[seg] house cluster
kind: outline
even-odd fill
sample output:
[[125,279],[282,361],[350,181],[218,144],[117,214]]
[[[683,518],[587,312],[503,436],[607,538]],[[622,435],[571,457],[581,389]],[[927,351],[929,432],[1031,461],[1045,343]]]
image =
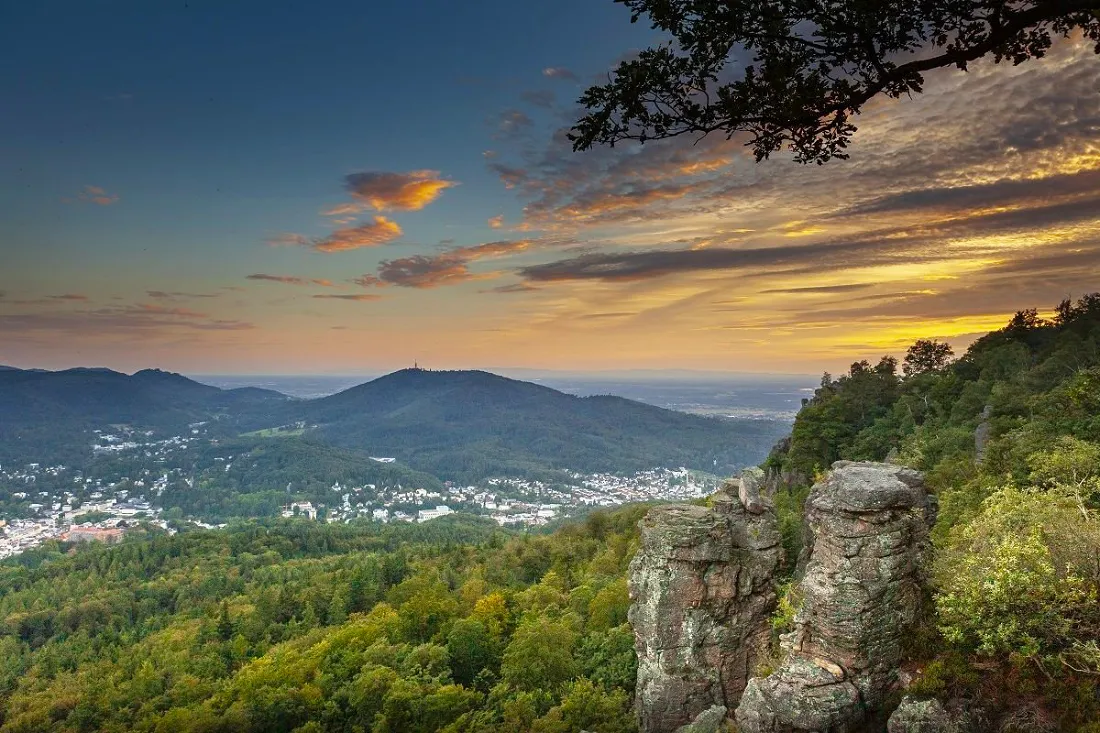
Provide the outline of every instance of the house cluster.
[[32,500],[25,504],[26,516],[0,520],[0,559],[17,555],[51,540],[114,543],[120,541],[127,531],[146,523],[157,526],[171,533],[175,532],[160,517],[160,509],[152,505],[143,495],[133,496],[129,489],[114,490],[98,481],[92,485],[97,489],[87,493],[84,501],[70,490],[62,491],[56,494],[46,491],[31,494],[21,491],[10,493],[11,497],[17,501]]
[[[197,474],[190,449],[219,443],[208,437],[203,423],[195,423],[180,435],[159,439],[153,432],[118,426],[92,432],[92,452],[103,457],[90,476],[62,464],[34,462],[14,467],[0,465],[0,559],[18,554],[52,539],[80,542],[118,542],[129,529],[144,521],[169,529],[160,516],[166,493],[186,492],[227,473],[246,456],[222,455],[213,458],[213,467]],[[344,523],[361,517],[383,522],[427,522],[459,512],[487,515],[503,526],[536,527],[594,506],[610,507],[631,502],[692,499],[712,493],[718,486],[718,477],[690,470],[656,468],[631,475],[566,473],[556,482],[513,477],[490,478],[467,486],[449,482],[441,489],[368,483],[351,485],[337,481],[321,494],[303,496],[288,484],[283,516]],[[394,463],[393,457],[372,456],[378,463]],[[209,528],[215,526],[192,519],[195,524]]]

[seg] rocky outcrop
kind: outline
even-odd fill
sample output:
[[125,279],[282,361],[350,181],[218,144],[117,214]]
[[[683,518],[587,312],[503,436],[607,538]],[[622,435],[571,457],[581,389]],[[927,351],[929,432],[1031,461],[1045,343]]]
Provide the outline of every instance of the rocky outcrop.
[[974,432],[975,452],[975,462],[978,466],[983,463],[992,434],[992,429],[990,421],[992,416],[992,405],[986,405],[983,410],[980,416],[980,421]]
[[675,733],[719,733],[727,728],[726,722],[727,710],[724,706],[718,705],[707,709],[698,715],[692,722],[677,729]]
[[636,703],[642,733],[672,733],[715,705],[733,710],[770,635],[769,617],[777,604],[773,578],[782,555],[774,508],[765,491],[762,471],[750,471],[738,483],[730,482],[713,497],[713,508],[688,505],[654,507],[641,522],[641,547],[631,563],[629,585],[632,602],[629,617],[634,630],[638,662]]
[[968,733],[973,730],[969,715],[962,710],[950,710],[936,699],[920,699],[906,695],[889,719],[887,727],[888,733]]
[[801,601],[792,632],[782,638],[787,657],[775,673],[749,681],[735,714],[740,733],[847,733],[858,730],[896,685],[902,644],[917,618],[921,603],[921,569],[932,508],[919,473],[899,466],[877,463],[837,462],[829,476],[813,488],[806,504],[806,521],[814,541],[797,591]]

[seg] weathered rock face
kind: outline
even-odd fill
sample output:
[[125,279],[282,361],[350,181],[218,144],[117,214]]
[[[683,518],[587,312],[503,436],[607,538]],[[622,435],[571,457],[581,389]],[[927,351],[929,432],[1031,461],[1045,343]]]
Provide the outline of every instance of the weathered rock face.
[[928,525],[932,506],[919,473],[899,466],[876,463],[837,462],[827,478],[815,486],[807,500],[806,521],[813,538],[805,573],[797,588],[801,601],[792,632],[782,639],[788,656],[776,673],[749,681],[735,714],[741,733],[845,733],[858,730],[895,684],[903,642],[917,618],[921,603],[921,563],[928,544]]
[[686,724],[716,705],[733,710],[770,635],[769,618],[776,604],[773,577],[782,555],[776,518],[771,502],[762,491],[763,473],[753,470],[738,484],[729,484],[714,497],[714,509],[688,505],[676,505],[653,508],[642,522],[641,546],[631,565],[629,586],[632,602],[629,617],[634,629],[638,663],[636,699],[642,733],[669,733]]
[[979,465],[984,461],[985,457],[992,434],[992,428],[990,421],[992,414],[992,405],[986,405],[983,410],[980,416],[981,419],[974,433],[975,447],[975,463]]
[[723,706],[718,705],[707,709],[698,715],[692,722],[677,729],[675,733],[719,733],[726,728],[727,709]]
[[934,699],[922,700],[907,695],[890,717],[887,726],[888,733],[968,733],[974,729],[968,714],[962,710],[949,710],[939,701]]

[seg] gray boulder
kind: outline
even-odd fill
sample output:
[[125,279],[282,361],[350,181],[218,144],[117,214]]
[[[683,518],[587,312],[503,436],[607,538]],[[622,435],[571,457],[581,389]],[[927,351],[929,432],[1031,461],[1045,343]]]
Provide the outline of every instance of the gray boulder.
[[692,722],[677,729],[675,733],[718,733],[725,729],[727,709],[724,706],[718,705],[707,709],[698,715]]
[[741,733],[848,733],[859,729],[897,685],[897,670],[903,643],[919,615],[922,596],[922,560],[928,546],[930,504],[920,473],[899,466],[879,463],[837,462],[825,480],[814,486],[807,500],[806,521],[813,539],[804,574],[797,588],[801,603],[794,620],[794,630],[781,641],[788,655],[777,671],[767,677],[750,679],[735,715]]
[[654,507],[641,522],[641,546],[630,566],[629,587],[632,604],[628,615],[634,630],[638,664],[636,703],[642,733],[671,733],[718,705],[729,711],[735,707],[759,657],[765,651],[770,633],[769,618],[777,603],[773,577],[782,555],[776,517],[770,502],[758,493],[757,513],[750,513],[739,499],[739,486],[730,483],[714,496],[713,508],[685,505]]
[[949,710],[937,699],[920,699],[906,695],[889,719],[887,726],[888,733],[969,733],[972,729],[968,715],[958,710]]

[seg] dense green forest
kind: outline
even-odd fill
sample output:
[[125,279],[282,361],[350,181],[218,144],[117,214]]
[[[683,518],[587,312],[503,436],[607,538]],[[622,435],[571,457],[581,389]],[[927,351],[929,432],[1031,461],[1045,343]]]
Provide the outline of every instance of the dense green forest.
[[[0,564],[0,731],[444,731],[633,731],[631,711],[635,666],[625,575],[645,506],[634,506],[565,524],[549,535],[516,535],[472,517],[453,517],[417,526],[331,525],[303,522],[243,523],[218,532],[197,531],[129,540],[121,546],[72,549],[54,544]],[[765,465],[781,483],[777,501],[793,572],[801,547],[801,503],[810,484],[837,459],[895,460],[923,470],[939,501],[927,612],[905,663],[913,693],[967,701],[987,730],[1100,732],[1100,520],[1100,294],[1061,304],[1049,320],[1023,310],[1004,328],[980,338],[958,359],[942,342],[917,341],[902,361],[857,362],[841,377],[827,376]],[[792,607],[784,602],[774,624],[779,633]]]
[[787,478],[785,527],[792,555],[798,548],[798,505],[811,481],[837,459],[892,460],[923,470],[940,503],[934,532],[935,558],[930,571],[934,595],[924,632],[914,643],[913,666],[922,672],[914,689],[927,694],[963,699],[990,712],[992,729],[1023,731],[1100,731],[1100,304],[1100,293],[1061,303],[1048,320],[1033,310],[1019,311],[1006,327],[981,337],[957,360],[946,344],[921,340],[911,347],[902,365],[887,356],[874,365],[862,360],[841,377],[824,376],[817,392],[801,409],[790,436],[768,459],[767,465]]
[[475,518],[451,517],[423,525],[349,526],[293,521],[151,537],[114,548],[92,547],[70,554],[57,545],[0,564],[0,731],[404,731],[589,730],[607,733],[632,730],[630,699],[635,673],[632,635],[626,623],[627,600],[624,570],[635,548],[636,522],[646,509],[637,506],[611,514],[599,512],[550,536],[513,536]]
[[[172,457],[171,464],[183,467],[191,482],[172,481],[157,502],[170,512],[169,517],[194,516],[214,521],[275,516],[290,500],[307,500],[326,505],[339,504],[340,494],[332,491],[333,484],[376,487],[371,495],[378,496],[399,486],[444,491],[443,483],[433,475],[411,469],[399,463],[378,463],[361,452],[336,447],[308,438],[292,436],[271,438],[238,438],[197,445]],[[99,461],[91,475],[135,475],[146,466],[163,466],[146,457],[122,455]]]

